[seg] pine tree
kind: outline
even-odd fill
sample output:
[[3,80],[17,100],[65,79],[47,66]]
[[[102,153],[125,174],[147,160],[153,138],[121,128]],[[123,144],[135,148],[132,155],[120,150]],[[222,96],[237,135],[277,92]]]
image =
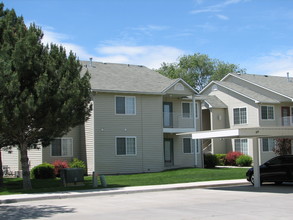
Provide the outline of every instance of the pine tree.
[[29,168],[27,150],[40,143],[44,146],[47,146],[53,138],[62,136],[68,132],[71,128],[83,123],[88,119],[91,108],[89,104],[91,99],[90,77],[88,72],[81,76],[81,66],[75,55],[71,51],[67,57],[64,47],[53,44],[49,45],[43,45],[41,41],[43,36],[41,29],[32,24],[28,27],[25,26],[22,17],[18,17],[13,10],[3,10],[4,5],[0,3],[0,117],[0,133],[5,137],[9,137],[10,141],[16,144],[20,151],[22,169],[23,173],[23,185],[24,189],[31,189],[30,175]]

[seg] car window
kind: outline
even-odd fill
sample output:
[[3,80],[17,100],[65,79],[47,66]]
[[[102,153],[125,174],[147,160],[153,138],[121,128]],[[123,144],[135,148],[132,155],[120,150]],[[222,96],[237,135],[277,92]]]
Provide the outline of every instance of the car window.
[[268,163],[271,165],[275,165],[283,163],[282,162],[281,158],[277,157],[275,158],[274,158],[268,161]]

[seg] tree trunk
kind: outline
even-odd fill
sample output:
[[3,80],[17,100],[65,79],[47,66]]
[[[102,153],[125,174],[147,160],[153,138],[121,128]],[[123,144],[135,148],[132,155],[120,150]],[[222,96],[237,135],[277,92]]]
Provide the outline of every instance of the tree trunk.
[[1,148],[0,149],[0,188],[3,187],[4,183],[3,185],[3,176],[2,161]]
[[21,162],[23,178],[23,188],[24,190],[28,190],[32,189],[31,181],[30,179],[30,175],[28,159],[27,151],[28,145],[27,143],[22,143],[20,144]]

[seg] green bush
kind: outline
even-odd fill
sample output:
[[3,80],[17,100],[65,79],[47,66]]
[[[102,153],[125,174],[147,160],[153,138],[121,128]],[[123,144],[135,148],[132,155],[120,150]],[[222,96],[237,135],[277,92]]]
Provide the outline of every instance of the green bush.
[[72,168],[83,168],[86,174],[86,166],[84,162],[85,161],[80,160],[76,158],[74,158],[72,162],[69,163],[69,167]]
[[211,154],[204,154],[204,164],[205,168],[214,168],[218,163],[217,157],[215,155]]
[[54,166],[52,164],[46,163],[42,163],[44,164],[41,164],[32,168],[31,173],[31,178],[36,179],[51,179],[55,178],[54,170]]
[[216,156],[218,161],[217,165],[223,166],[226,165],[226,161],[225,157],[226,159],[226,154],[215,154],[215,156]]
[[252,162],[252,158],[250,156],[246,155],[243,155],[239,156],[236,160],[236,165],[241,166],[251,166]]

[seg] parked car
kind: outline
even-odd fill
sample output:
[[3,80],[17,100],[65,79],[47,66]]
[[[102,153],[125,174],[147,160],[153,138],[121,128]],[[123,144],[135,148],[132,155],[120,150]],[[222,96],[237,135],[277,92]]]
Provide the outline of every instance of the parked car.
[[[285,155],[281,156],[278,156],[271,159],[264,163],[264,164],[260,165],[260,183],[267,182],[274,182],[277,184],[281,184],[284,182],[293,182],[293,155]],[[253,184],[254,184],[254,173],[253,168],[250,168],[247,172],[246,174],[247,180]]]

